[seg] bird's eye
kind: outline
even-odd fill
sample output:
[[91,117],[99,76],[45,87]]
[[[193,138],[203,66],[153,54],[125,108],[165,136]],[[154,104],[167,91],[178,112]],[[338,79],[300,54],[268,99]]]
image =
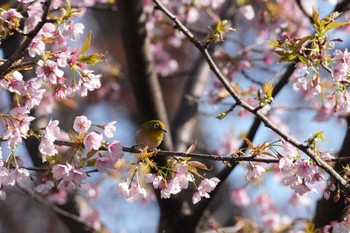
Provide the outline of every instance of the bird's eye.
[[154,124],[154,129],[159,129],[160,127],[161,126],[157,123]]

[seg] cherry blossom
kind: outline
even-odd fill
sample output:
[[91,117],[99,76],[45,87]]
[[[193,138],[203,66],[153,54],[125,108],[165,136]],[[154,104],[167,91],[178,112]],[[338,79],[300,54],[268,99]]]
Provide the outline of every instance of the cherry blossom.
[[58,78],[62,78],[64,74],[64,72],[58,68],[57,63],[51,60],[43,61],[44,60],[39,60],[38,62],[38,66],[36,70],[36,74],[46,82],[50,83],[51,84],[57,84],[57,80]]
[[88,151],[91,151],[93,149],[98,151],[101,146],[101,145],[103,137],[100,133],[92,132],[90,132],[90,133],[86,135],[83,142],[85,147]]
[[209,198],[211,198],[210,197],[209,193],[214,190],[217,185],[220,181],[218,178],[214,177],[210,179],[204,178],[206,179],[201,180],[201,182],[193,196],[192,199],[193,204],[194,204],[198,203],[201,199],[202,197]]
[[60,190],[65,190],[67,191],[71,190],[75,190],[87,177],[86,173],[83,169],[79,168],[75,168],[70,164],[67,162],[65,165],[61,164],[54,165],[52,168],[52,173],[54,178],[58,181],[60,181],[57,187]]
[[89,129],[90,128],[92,123],[87,117],[83,115],[84,116],[77,116],[74,121],[73,128],[76,132],[81,133],[86,133]]
[[115,128],[116,121],[111,121],[113,122],[110,122],[107,124],[103,126],[104,132],[107,138],[112,138],[114,135],[116,131],[116,126]]
[[34,189],[34,191],[39,193],[43,195],[44,195],[48,194],[51,189],[55,186],[53,181],[51,180],[46,181],[45,183],[37,185]]
[[71,37],[72,40],[75,41],[79,39],[81,33],[82,34],[84,30],[84,26],[85,27],[82,23],[78,23],[74,24],[73,22],[69,22],[68,24],[64,25],[64,29],[63,36],[67,36]]
[[122,146],[120,141],[112,141],[108,146],[108,152],[109,156],[114,162],[119,159],[123,157],[124,153],[122,149]]
[[50,120],[45,130],[45,133],[40,142],[39,146],[39,150],[42,155],[42,159],[44,163],[46,160],[46,156],[53,156],[58,153],[58,152],[54,144],[54,142],[60,134],[61,134],[60,129],[58,126],[59,122],[56,120],[52,121]]
[[236,188],[231,191],[231,200],[235,205],[240,206],[248,206],[251,202],[246,189],[242,188]]
[[142,200],[147,198],[147,193],[146,189],[142,188],[138,183],[136,184],[134,183],[130,184],[130,180],[128,178],[126,181],[122,182],[117,185],[117,190],[125,199],[129,201]]
[[248,170],[247,175],[246,175],[248,180],[256,179],[261,177],[261,176],[265,171],[265,170],[262,166],[258,165],[251,165],[249,169]]

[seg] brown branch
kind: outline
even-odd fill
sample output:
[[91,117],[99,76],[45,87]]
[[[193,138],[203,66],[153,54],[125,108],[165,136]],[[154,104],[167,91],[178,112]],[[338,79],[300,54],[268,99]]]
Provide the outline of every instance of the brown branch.
[[160,10],[175,23],[177,29],[181,31],[205,57],[210,67],[214,74],[223,85],[224,87],[235,101],[239,105],[254,115],[258,118],[264,123],[265,127],[269,128],[277,134],[286,141],[290,143],[294,146],[302,151],[313,160],[315,161],[317,165],[323,169],[332,177],[337,181],[345,192],[350,195],[350,186],[345,179],[338,174],[335,170],[324,161],[318,157],[318,155],[310,148],[305,146],[300,142],[288,134],[280,130],[278,126],[274,124],[263,114],[257,110],[257,109],[241,99],[236,91],[235,91],[226,78],[221,72],[212,58],[207,49],[185,26],[158,0],[153,0],[159,10]]

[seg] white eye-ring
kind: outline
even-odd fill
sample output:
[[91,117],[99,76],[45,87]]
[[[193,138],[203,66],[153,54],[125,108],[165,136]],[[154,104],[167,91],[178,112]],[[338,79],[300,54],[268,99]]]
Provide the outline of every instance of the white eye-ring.
[[159,129],[160,127],[161,126],[157,123],[154,124],[154,129]]

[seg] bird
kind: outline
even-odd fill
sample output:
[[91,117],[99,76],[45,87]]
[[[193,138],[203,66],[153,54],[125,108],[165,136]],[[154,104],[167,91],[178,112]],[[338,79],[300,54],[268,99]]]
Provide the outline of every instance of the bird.
[[164,123],[160,120],[151,120],[142,124],[136,132],[135,135],[135,140],[137,145],[135,147],[138,149],[144,149],[147,145],[149,150],[153,150],[157,148],[161,143],[163,139],[164,135],[167,131]]

